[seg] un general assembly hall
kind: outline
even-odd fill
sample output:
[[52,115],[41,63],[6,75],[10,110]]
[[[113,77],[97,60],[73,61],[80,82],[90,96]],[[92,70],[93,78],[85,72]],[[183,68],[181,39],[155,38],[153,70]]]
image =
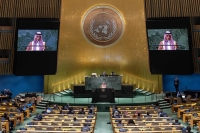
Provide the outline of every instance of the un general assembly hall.
[[119,133],[123,132],[130,133],[199,133],[200,127],[200,13],[200,0],[78,0],[0,0],[0,116],[1,120],[0,125],[0,133]]

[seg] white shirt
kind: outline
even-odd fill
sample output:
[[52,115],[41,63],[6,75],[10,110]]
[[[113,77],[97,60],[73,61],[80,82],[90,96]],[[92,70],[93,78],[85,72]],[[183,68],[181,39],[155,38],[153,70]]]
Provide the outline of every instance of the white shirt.
[[170,44],[169,40],[167,43],[167,50],[172,50]]

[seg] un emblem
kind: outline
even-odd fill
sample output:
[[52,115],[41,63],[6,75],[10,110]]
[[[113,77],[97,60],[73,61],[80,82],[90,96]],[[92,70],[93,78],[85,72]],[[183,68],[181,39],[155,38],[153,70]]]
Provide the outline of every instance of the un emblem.
[[117,10],[112,7],[108,6],[95,6],[85,13],[85,14],[82,20],[82,30],[85,37],[89,42],[98,46],[108,46],[115,43],[119,40],[123,33],[124,27],[124,22],[122,16]]

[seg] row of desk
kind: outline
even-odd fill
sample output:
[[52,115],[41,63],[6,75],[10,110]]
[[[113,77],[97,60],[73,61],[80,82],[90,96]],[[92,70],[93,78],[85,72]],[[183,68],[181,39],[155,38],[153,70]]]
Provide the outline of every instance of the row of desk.
[[[17,112],[13,112],[7,111],[8,109],[9,108],[16,109],[16,107],[8,106],[0,106],[0,116],[3,116],[5,112],[6,113],[8,113],[7,114],[9,118],[9,120],[13,122],[15,128],[17,125],[17,121],[20,121],[22,124],[24,121],[24,114],[22,113]],[[34,114],[35,112],[36,114],[36,108],[35,106],[31,106],[25,110],[26,116],[28,118],[30,118],[30,110],[28,109],[32,109]],[[9,122],[7,120],[3,120],[2,126],[6,128],[6,131],[9,131]],[[14,116],[10,116],[10,114],[14,114]]]
[[[172,113],[177,112],[177,117],[180,118],[182,117],[182,121],[185,122],[188,120],[189,120],[190,126],[193,127],[195,123],[196,124],[197,124],[199,128],[200,131],[200,105],[196,103],[200,100],[198,99],[192,99],[194,100],[190,99],[193,101],[194,101],[196,102],[187,103],[177,104],[173,104],[171,107],[171,111]],[[197,116],[193,116],[193,114],[197,114]],[[186,112],[186,110],[191,110],[188,112]],[[174,99],[176,99],[175,97]]]

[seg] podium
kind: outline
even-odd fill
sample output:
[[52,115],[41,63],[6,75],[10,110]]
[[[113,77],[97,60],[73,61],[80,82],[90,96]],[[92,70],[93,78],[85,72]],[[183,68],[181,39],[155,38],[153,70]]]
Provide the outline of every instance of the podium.
[[106,102],[115,103],[115,99],[114,94],[115,92],[113,88],[96,88],[92,90],[92,103],[101,102]]

